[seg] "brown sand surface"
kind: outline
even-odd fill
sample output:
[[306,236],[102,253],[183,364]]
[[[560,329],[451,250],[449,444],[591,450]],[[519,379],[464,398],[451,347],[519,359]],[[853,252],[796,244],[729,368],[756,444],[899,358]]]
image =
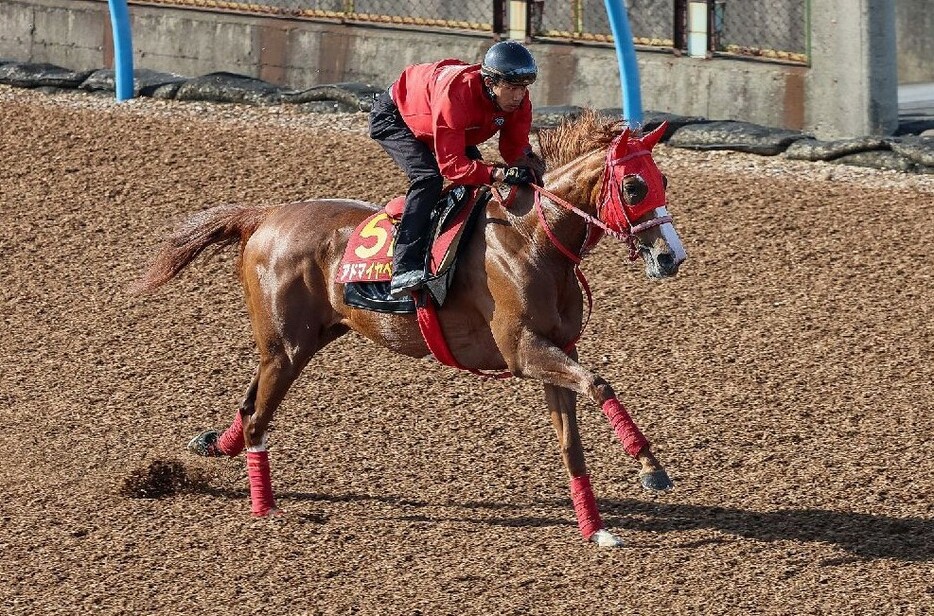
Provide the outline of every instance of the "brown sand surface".
[[[251,519],[243,460],[197,459],[183,449],[193,433],[228,424],[254,369],[255,354],[230,250],[203,257],[154,297],[130,297],[125,287],[141,273],[167,228],[188,214],[221,203],[272,203],[329,195],[382,201],[404,190],[403,176],[361,131],[362,117],[292,115],[280,110],[141,101],[121,106],[88,96],[58,96],[0,88],[0,250],[3,333],[0,337],[0,491],[0,614],[181,614],[226,613],[314,614],[926,614],[934,604],[934,182],[929,178],[722,153],[696,153],[659,146],[656,159],[670,178],[670,206],[690,257],[675,280],[651,284],[618,244],[605,240],[584,264],[597,304],[580,349],[582,361],[612,383],[677,483],[665,496],[647,495],[597,407],[582,402],[579,420],[603,520],[627,542],[621,550],[599,549],[580,540],[557,447],[537,382],[483,381],[427,360],[399,358],[352,333],[319,353],[280,408],[270,437],[273,484],[286,515],[275,521]],[[159,464],[167,475],[190,482],[174,495],[139,499],[123,493],[128,481]]]

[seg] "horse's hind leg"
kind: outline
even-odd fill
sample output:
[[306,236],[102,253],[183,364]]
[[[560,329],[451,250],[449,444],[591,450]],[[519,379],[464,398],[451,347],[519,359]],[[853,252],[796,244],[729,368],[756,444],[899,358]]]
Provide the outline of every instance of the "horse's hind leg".
[[275,412],[303,366],[304,362],[296,366],[290,359],[279,354],[261,359],[258,377],[257,397],[253,413],[246,415],[242,414],[242,434],[247,451],[247,467],[250,487],[251,509],[254,516],[263,516],[275,513],[276,509],[271,483],[271,479],[266,441],[266,433]]
[[252,414],[254,409],[258,386],[258,370],[254,376],[240,405],[231,424],[222,434],[215,430],[211,430],[200,433],[190,440],[187,447],[192,453],[203,456],[214,457],[236,457],[244,450],[244,440],[242,424],[242,416]]
[[326,294],[297,285],[293,287],[283,286],[273,302],[266,298],[253,285],[253,280],[246,278],[247,299],[260,360],[252,406],[247,404],[241,414],[244,444],[246,448],[252,512],[254,516],[265,516],[276,512],[266,446],[266,434],[275,412],[293,383],[316,352],[348,331],[347,327],[338,323],[329,323],[318,320],[315,315],[329,314],[330,306],[323,304]]

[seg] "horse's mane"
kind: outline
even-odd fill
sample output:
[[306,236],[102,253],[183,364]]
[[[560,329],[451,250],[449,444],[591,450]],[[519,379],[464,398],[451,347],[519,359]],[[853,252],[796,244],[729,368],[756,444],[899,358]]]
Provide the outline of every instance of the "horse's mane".
[[599,149],[605,149],[625,127],[623,121],[602,116],[596,110],[588,109],[575,119],[566,119],[557,127],[540,130],[538,137],[542,157],[547,161],[549,168],[553,169],[575,159],[583,154]]

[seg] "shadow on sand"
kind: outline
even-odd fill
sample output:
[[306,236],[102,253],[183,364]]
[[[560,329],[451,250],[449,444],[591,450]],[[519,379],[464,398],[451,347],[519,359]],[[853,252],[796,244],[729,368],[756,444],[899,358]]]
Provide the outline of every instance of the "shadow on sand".
[[[859,559],[892,559],[904,561],[934,561],[934,518],[902,518],[818,509],[790,509],[768,512],[759,512],[733,508],[664,503],[659,500],[604,500],[598,502],[605,522],[612,529],[660,533],[702,529],[715,530],[736,536],[765,542],[780,541],[820,542],[834,544]],[[283,492],[281,498],[299,501],[336,503],[377,502],[409,510],[391,518],[413,523],[446,521],[509,527],[541,527],[573,524],[573,507],[569,499],[536,500],[526,504],[497,502],[471,501],[433,503],[394,495],[336,494]],[[216,496],[241,499],[247,496],[247,491],[210,488],[202,491]],[[503,515],[504,512],[541,511],[543,507],[555,510],[552,516]],[[468,510],[475,515],[451,516],[449,509]],[[327,517],[314,515],[315,520],[322,521]],[[716,540],[705,540],[698,543],[710,543]],[[442,507],[444,512],[431,512]]]
[[740,537],[767,542],[785,540],[805,542],[820,542],[833,544],[861,559],[888,558],[905,561],[934,561],[934,519],[922,518],[903,518],[819,509],[786,509],[778,511],[760,512],[731,508],[623,500],[619,501],[600,501],[608,525],[617,528],[662,533],[677,530],[712,529]]
[[[859,559],[875,559],[888,558],[904,561],[934,561],[934,519],[920,518],[902,518],[818,509],[790,509],[768,512],[759,512],[733,508],[663,503],[658,501],[620,500],[600,500],[599,505],[608,528],[657,533],[704,529],[714,530],[744,538],[767,542],[785,540],[834,544]],[[527,505],[516,503],[482,502],[447,502],[439,506],[472,510],[482,515],[455,517],[429,514],[401,515],[398,519],[416,522],[433,521],[457,521],[511,527],[566,525],[573,522],[573,507],[570,500],[539,500]],[[286,496],[301,500],[339,502],[370,500],[392,505],[427,508],[435,506],[421,501],[391,496],[292,494]],[[503,511],[520,512],[533,509],[541,510],[542,506],[556,509],[554,517],[502,516]]]

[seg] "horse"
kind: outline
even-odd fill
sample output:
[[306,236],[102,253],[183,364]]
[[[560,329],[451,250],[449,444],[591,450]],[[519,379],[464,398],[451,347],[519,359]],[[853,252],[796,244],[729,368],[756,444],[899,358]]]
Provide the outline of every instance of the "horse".
[[[516,188],[510,200],[499,189],[478,217],[462,251],[446,301],[436,314],[449,348],[459,367],[480,373],[487,371],[540,381],[570,485],[570,491],[581,537],[600,546],[621,546],[623,541],[603,525],[589,478],[576,417],[577,395],[583,395],[602,409],[626,452],[641,464],[639,478],[644,489],[664,493],[674,485],[608,382],[578,363],[576,347],[592,303],[589,287],[578,266],[582,258],[606,234],[628,243],[630,260],[642,259],[648,279],[674,277],[686,255],[667,211],[666,180],[652,157],[652,149],[663,138],[665,124],[642,136],[624,123],[590,112],[539,133],[539,149],[547,167],[540,183]],[[201,455],[234,457],[246,450],[253,516],[279,515],[271,488],[266,433],[275,412],[295,379],[319,350],[352,330],[398,354],[419,359],[431,354],[414,315],[381,313],[347,306],[336,273],[351,231],[382,206],[350,199],[317,199],[273,206],[221,205],[194,214],[168,234],[149,267],[132,286],[135,293],[150,293],[174,278],[208,246],[225,247],[239,242],[238,270],[260,362],[230,427],[221,434],[213,430],[194,437],[188,448]]]

